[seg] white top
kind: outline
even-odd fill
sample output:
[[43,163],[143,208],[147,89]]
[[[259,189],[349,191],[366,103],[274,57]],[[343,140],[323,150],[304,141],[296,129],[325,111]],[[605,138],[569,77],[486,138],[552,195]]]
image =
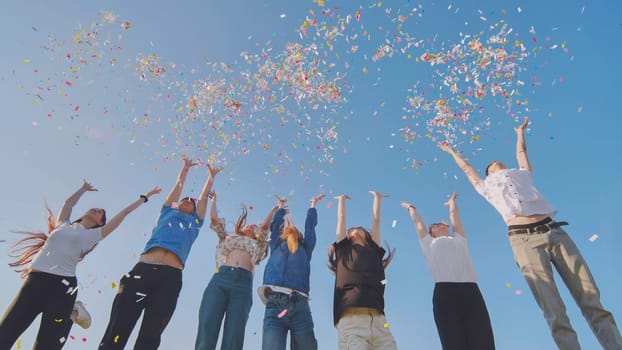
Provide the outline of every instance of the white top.
[[527,216],[539,214],[546,215],[552,218],[556,213],[556,209],[550,205],[538,190],[534,187],[532,173],[525,169],[502,169],[487,176],[485,180],[480,181],[476,189],[501,215],[506,223],[512,218],[516,216]]
[[422,251],[432,275],[434,282],[470,282],[477,283],[477,276],[469,254],[466,238],[461,235],[457,234],[454,236],[442,236],[434,238],[429,235],[427,235],[419,240],[421,245]]
[[77,222],[72,224],[67,220],[54,229],[38,253],[32,261],[29,268],[35,270],[50,273],[56,275],[72,277],[76,275],[76,264],[102,239],[101,232],[101,227],[93,229],[86,229],[82,224]]

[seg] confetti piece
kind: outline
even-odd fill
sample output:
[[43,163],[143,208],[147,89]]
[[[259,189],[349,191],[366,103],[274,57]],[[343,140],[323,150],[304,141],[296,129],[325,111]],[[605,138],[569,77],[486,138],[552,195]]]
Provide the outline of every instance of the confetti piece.
[[113,340],[115,342],[113,343],[118,343],[119,339],[119,335],[115,336]]
[[395,228],[397,223],[397,220],[394,219],[392,222],[392,228]]
[[62,317],[61,319],[54,319],[54,322],[57,323],[61,323],[63,321]]
[[66,338],[65,337],[61,337],[59,340],[60,343],[64,343],[66,340]]
[[288,310],[289,309],[285,309],[281,311],[278,315],[278,317],[279,319],[283,317],[287,314]]
[[593,243],[594,242],[599,238],[599,235],[597,234],[593,234],[589,239],[589,241]]
[[388,323],[384,323],[383,327],[386,329],[390,328],[389,327],[389,324]]
[[523,292],[519,289],[518,288],[515,292],[516,295],[521,295],[522,293]]
[[286,14],[281,14],[280,17],[282,19],[284,19],[286,16]]
[[216,268],[214,271],[214,273],[219,273],[219,268]]
[[116,284],[115,281],[112,281],[111,283],[111,287],[112,289],[116,288]]
[[509,283],[506,283],[506,287],[509,288],[511,288],[511,283],[507,282]]
[[70,284],[70,282],[65,279],[61,280],[61,283],[66,286],[69,286]]
[[251,204],[248,208],[250,210],[254,210],[254,208]]
[[384,281],[383,279],[380,283],[383,285],[386,285],[387,281],[385,278]]

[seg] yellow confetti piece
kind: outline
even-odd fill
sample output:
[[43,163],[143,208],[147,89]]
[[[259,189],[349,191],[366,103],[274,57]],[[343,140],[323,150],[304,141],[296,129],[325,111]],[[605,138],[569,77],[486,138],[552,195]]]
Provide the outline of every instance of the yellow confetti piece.
[[509,288],[511,287],[511,283],[507,282],[509,283],[506,283],[506,287]]
[[24,64],[25,63],[29,63],[30,61],[30,59],[23,59]]
[[113,280],[111,283],[111,285],[112,289],[116,288],[116,284]]
[[384,323],[383,327],[386,329],[390,328],[389,327],[389,324],[388,323]]
[[114,343],[118,343],[119,337],[119,335],[117,335],[113,340]]
[[22,344],[22,340],[20,338],[17,342],[17,348],[18,350],[21,349]]
[[219,273],[219,268],[216,268],[214,272],[217,273]]
[[57,323],[61,323],[63,321],[62,317],[61,319],[54,319],[54,322]]

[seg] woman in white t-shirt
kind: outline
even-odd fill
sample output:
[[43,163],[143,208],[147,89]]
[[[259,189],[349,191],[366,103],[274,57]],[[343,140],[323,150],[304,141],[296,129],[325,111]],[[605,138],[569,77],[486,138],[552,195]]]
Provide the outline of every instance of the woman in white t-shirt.
[[495,348],[493,334],[488,312],[483,298],[477,284],[477,277],[469,254],[466,237],[455,200],[457,195],[454,192],[445,204],[449,207],[450,221],[455,235],[450,235],[449,225],[444,222],[434,223],[427,229],[415,206],[407,202],[401,202],[401,206],[407,209],[416,227],[423,254],[431,272],[435,285],[433,297],[433,313],[443,350],[461,349],[470,350],[491,350]]
[[48,207],[48,224],[49,234],[42,233],[20,232],[28,235],[13,246],[11,251],[19,254],[16,261],[9,266],[16,268],[24,267],[21,272],[25,281],[22,287],[0,321],[0,349],[9,349],[40,313],[42,314],[40,326],[33,349],[60,349],[64,346],[71,324],[71,315],[77,295],[76,266],[98,243],[120,225],[124,218],[153,195],[161,192],[160,188],[156,187],[146,194],[140,197],[107,222],[105,209],[98,208],[89,209],[84,215],[74,221],[70,221],[71,211],[83,194],[89,191],[98,191],[89,183],[84,181],[81,187],[65,201],[56,219]]

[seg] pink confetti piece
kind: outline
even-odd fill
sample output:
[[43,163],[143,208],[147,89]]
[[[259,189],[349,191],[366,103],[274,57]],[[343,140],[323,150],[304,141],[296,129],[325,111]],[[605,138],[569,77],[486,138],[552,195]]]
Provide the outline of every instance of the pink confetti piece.
[[289,309],[285,309],[281,311],[278,315],[278,317],[279,319],[283,317],[287,314],[288,310]]

